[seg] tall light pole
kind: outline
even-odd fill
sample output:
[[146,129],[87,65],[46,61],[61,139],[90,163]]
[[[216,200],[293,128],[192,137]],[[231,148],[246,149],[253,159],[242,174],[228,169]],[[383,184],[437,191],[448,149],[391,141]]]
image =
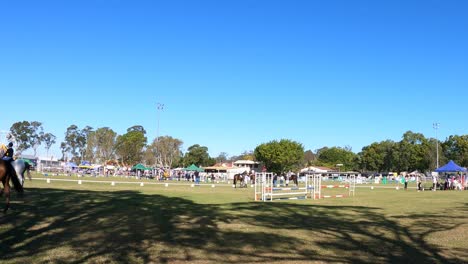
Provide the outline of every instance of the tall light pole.
[[158,102],[157,105],[158,116],[157,117],[157,136],[156,138],[158,142],[159,140],[159,130],[160,124],[159,126],[160,122],[160,113],[164,108],[164,104]]
[[[157,105],[157,130],[156,143],[157,159],[157,163],[160,163],[157,165],[161,166],[161,160],[160,156],[161,156],[158,149],[159,145],[159,138],[160,120],[160,113],[163,109],[164,111],[164,104],[158,102]],[[158,168],[158,177],[160,176],[159,173],[160,172]]]
[[434,123],[433,124],[433,128],[435,129],[436,137],[436,169],[439,168],[439,154],[438,145],[439,147],[438,140],[438,132],[437,134],[440,125],[441,124],[436,122]]

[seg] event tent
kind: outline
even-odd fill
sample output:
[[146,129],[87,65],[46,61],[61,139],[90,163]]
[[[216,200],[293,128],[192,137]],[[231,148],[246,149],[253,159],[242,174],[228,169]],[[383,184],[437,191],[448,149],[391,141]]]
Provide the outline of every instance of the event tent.
[[204,170],[200,168],[193,164],[184,169],[187,171],[196,171],[203,172]]
[[146,167],[143,165],[139,163],[139,164],[136,165],[132,167],[132,170],[151,170],[151,169]]
[[450,160],[447,164],[441,167],[436,169],[435,171],[438,172],[465,172],[466,170],[466,169],[458,165],[452,160]]

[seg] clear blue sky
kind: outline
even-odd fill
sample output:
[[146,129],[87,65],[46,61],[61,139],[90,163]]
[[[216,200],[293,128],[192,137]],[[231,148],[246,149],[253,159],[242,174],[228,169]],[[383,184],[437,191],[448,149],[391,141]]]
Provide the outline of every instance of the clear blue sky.
[[[68,125],[75,124],[82,128],[87,125],[97,128],[107,126],[122,134],[132,125],[143,125],[148,132],[148,139],[153,140],[157,133],[157,101],[166,104],[160,116],[160,135],[169,135],[183,140],[185,149],[194,144],[207,146],[211,155],[216,156],[221,152],[236,155],[255,148],[258,144],[281,138],[296,140],[312,150],[325,146],[351,146],[356,153],[373,142],[389,139],[398,141],[406,130],[422,133],[428,137],[435,137],[433,122],[440,122],[439,139],[455,134],[468,134],[468,1],[437,0],[405,1],[291,0],[175,1],[3,1],[0,5],[0,84],[2,107],[0,130],[8,130],[15,121],[41,121],[46,132],[54,133],[61,142]],[[51,150],[59,156],[58,144]]]

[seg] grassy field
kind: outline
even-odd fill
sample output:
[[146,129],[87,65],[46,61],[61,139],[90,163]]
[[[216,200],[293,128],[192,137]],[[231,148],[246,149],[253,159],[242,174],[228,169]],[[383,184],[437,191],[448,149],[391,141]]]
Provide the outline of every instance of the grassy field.
[[[354,198],[319,200],[279,201],[263,203],[253,201],[253,189],[234,189],[228,185],[192,187],[185,185],[139,185],[140,180],[134,184],[84,183],[54,181],[47,183],[36,175],[34,181],[27,181],[24,197],[11,196],[13,210],[5,214],[0,213],[0,263],[247,263],[468,263],[468,191],[430,192],[417,192],[413,189],[407,190],[358,188]],[[123,179],[79,178],[83,180],[95,180],[119,181]]]

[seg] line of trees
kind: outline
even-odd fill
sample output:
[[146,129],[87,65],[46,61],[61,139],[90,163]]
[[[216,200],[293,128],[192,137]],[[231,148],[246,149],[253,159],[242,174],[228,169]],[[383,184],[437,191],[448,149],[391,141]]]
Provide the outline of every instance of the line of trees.
[[[67,129],[65,133],[64,141],[60,143],[60,147],[63,161],[72,161],[78,163],[84,160],[94,163],[105,163],[110,161],[114,161],[123,165],[129,166],[139,163],[143,163],[157,167],[166,167],[187,166],[191,164],[195,164],[199,166],[210,166],[215,164],[218,160],[222,162],[228,161],[227,153],[221,153],[219,158],[211,158],[208,153],[208,148],[197,144],[189,147],[186,153],[181,152],[183,141],[169,136],[162,136],[155,139],[149,144],[146,135],[146,131],[143,126],[138,125],[128,128],[125,134],[119,135],[109,127],[105,127],[94,129],[89,126],[80,129],[77,125],[70,125]],[[15,141],[17,154],[21,155],[21,153],[29,149],[33,150],[36,157],[38,146],[43,145],[48,152],[52,145],[56,143],[56,136],[50,133],[45,133],[41,123],[36,121],[21,121],[13,124],[10,128],[9,140]]]
[[356,154],[348,147],[333,147],[331,148],[325,147],[318,150],[314,153],[306,153],[306,161],[308,165],[322,165],[334,168],[338,164],[343,164],[342,170],[349,170],[365,172],[397,172],[418,170],[422,172],[432,171],[437,167],[437,144],[439,147],[439,164],[445,164],[449,160],[453,160],[460,165],[466,167],[468,166],[468,135],[458,135],[450,136],[443,142],[438,142],[433,138],[426,138],[423,134],[407,131],[403,135],[401,140],[397,142],[390,140],[376,142],[364,147],[360,152]]
[[[237,156],[228,157],[227,153],[223,152],[214,158],[209,156],[207,147],[196,144],[189,147],[185,153],[182,152],[183,141],[169,136],[161,136],[148,143],[145,127],[138,125],[128,128],[125,134],[119,135],[109,127],[105,127],[94,129],[88,125],[81,129],[75,125],[71,125],[66,129],[64,141],[60,143],[63,160],[70,160],[78,163],[84,159],[96,163],[102,163],[113,160],[125,165],[133,165],[141,162],[147,165],[170,168],[195,164],[199,166],[210,166],[216,163],[228,162],[241,159],[262,161],[269,171],[280,173],[290,170],[294,171],[306,166],[323,166],[334,168],[341,163],[341,171],[382,172],[395,172],[419,170],[424,172],[436,169],[436,146],[439,145],[439,160],[441,165],[451,159],[463,166],[468,166],[468,135],[458,135],[450,136],[443,142],[438,142],[433,138],[426,138],[423,134],[410,131],[404,133],[401,140],[397,142],[390,140],[375,142],[365,147],[358,153],[354,153],[350,147],[324,147],[314,151],[310,150],[305,151],[301,143],[287,139],[275,140],[258,145],[254,151],[247,151]],[[31,148],[36,156],[38,147],[43,145],[47,151],[56,143],[56,136],[51,133],[45,133],[41,122],[33,121],[21,121],[13,124],[10,129],[10,135],[15,141],[18,154]]]

